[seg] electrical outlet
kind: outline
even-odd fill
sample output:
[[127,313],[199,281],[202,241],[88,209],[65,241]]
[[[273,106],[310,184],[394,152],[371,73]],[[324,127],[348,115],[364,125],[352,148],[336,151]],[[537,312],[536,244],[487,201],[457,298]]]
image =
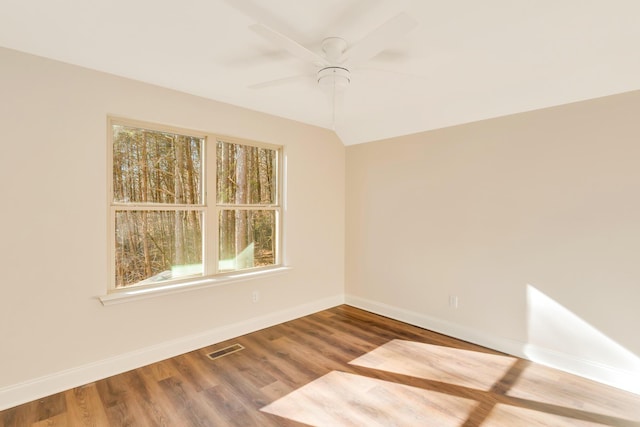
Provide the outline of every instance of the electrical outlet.
[[449,306],[452,308],[457,309],[459,301],[457,296],[454,295],[450,295],[449,298]]
[[252,293],[252,302],[255,303],[259,302],[260,298],[260,294],[259,291],[255,290]]

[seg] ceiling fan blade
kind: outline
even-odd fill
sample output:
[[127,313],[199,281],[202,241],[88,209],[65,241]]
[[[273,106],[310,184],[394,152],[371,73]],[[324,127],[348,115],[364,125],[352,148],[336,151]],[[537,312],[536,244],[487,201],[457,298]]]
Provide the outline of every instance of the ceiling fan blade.
[[408,78],[420,80],[428,80],[430,76],[418,74],[386,69],[371,67],[359,67],[353,70],[356,72],[369,72],[387,74],[405,77]]
[[405,13],[400,13],[392,18],[370,33],[362,40],[347,50],[344,56],[347,63],[351,66],[356,65],[371,58],[396,42],[400,37],[414,29],[419,23]]
[[300,81],[307,80],[312,83],[314,77],[310,75],[293,75],[295,76],[290,76],[273,80],[263,82],[255,84],[248,86],[249,89],[263,89],[271,87],[275,87],[283,85]]
[[330,65],[325,58],[301,45],[295,41],[284,35],[262,24],[255,24],[248,27],[261,36],[295,56],[305,61],[313,63],[320,66]]

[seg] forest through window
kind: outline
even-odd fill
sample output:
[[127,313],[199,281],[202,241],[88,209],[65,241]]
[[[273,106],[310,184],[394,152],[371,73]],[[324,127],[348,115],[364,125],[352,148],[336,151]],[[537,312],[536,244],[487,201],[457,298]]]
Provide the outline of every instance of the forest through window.
[[174,132],[112,120],[110,129],[112,152],[112,195],[111,212],[113,236],[113,288],[164,283],[172,280],[277,265],[279,261],[280,210],[278,188],[280,147],[187,132]]

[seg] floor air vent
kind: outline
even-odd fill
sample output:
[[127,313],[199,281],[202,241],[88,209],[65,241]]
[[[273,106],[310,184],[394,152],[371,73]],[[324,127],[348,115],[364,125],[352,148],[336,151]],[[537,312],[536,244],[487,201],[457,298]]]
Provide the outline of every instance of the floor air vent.
[[211,359],[211,360],[215,360],[222,357],[236,352],[244,349],[243,345],[238,344],[234,344],[232,345],[224,348],[208,354],[207,357]]

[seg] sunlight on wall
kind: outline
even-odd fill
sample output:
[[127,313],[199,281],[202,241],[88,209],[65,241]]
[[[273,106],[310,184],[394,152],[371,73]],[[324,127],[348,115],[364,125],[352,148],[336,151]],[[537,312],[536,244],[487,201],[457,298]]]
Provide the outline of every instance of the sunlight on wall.
[[528,342],[525,348],[525,354],[532,361],[557,368],[636,393],[640,394],[640,358],[595,328],[560,304],[531,285],[527,285]]

